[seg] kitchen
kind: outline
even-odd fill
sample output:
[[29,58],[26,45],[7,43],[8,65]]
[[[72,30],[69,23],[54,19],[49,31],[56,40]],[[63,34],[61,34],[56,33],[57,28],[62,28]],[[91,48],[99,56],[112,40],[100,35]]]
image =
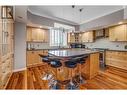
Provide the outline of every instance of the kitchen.
[[[64,89],[69,90],[74,89],[78,90],[95,89],[127,89],[127,26],[127,14],[126,12],[127,8],[123,8],[123,6],[87,6],[89,7],[83,6],[69,5],[71,6],[9,6],[1,6],[1,11],[4,15],[1,19],[3,22],[0,27],[2,27],[0,31],[4,31],[0,33],[0,41],[1,45],[0,60],[0,70],[1,68],[0,77],[0,88],[3,89],[40,89]],[[94,13],[91,9],[95,9],[98,13]],[[91,21],[82,22],[84,19],[87,19]],[[51,15],[50,12],[55,14],[55,16]],[[13,16],[14,14],[15,11],[15,20]],[[93,13],[93,17],[89,12]],[[93,19],[95,15],[97,18]],[[6,54],[4,51],[7,49]],[[3,23],[7,21],[7,24]],[[87,13],[85,11],[90,11]],[[66,15],[63,14],[66,12]],[[88,16],[84,17],[87,14]],[[47,11],[47,13],[44,12]]]

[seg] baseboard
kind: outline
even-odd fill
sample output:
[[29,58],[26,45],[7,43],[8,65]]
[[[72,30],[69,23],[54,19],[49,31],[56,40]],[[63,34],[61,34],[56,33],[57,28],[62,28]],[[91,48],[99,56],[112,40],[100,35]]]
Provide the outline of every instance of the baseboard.
[[17,72],[26,70],[26,68],[23,68],[19,69],[13,70],[13,72]]

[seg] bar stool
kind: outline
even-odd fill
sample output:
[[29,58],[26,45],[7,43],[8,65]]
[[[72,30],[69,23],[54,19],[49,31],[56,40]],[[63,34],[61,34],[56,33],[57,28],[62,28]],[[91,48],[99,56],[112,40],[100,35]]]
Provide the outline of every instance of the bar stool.
[[84,83],[84,81],[82,75],[82,65],[85,64],[86,60],[88,57],[88,55],[85,55],[83,56],[78,59],[79,71],[79,82],[80,84]]
[[55,81],[54,79],[51,83],[51,89],[60,89],[60,86],[57,81],[57,76],[58,70],[60,66],[61,68],[62,64],[59,59],[52,59],[50,63],[50,65],[51,67],[56,69],[56,77],[55,75],[56,79]]
[[76,60],[71,59],[73,60],[70,60],[65,62],[65,66],[70,69],[71,69],[71,77],[70,82],[67,87],[67,89],[77,89],[76,85],[74,84],[72,78],[73,80],[73,75],[72,74],[74,70],[74,69],[77,65],[78,64],[74,61]]
[[46,56],[47,55],[43,55],[39,54],[39,55],[41,58],[42,62],[44,62],[47,66],[46,70],[47,68],[46,72],[45,70],[46,73],[44,77],[42,77],[42,80],[47,80],[51,79],[52,75],[51,76],[49,68],[50,62],[50,60],[48,55]]

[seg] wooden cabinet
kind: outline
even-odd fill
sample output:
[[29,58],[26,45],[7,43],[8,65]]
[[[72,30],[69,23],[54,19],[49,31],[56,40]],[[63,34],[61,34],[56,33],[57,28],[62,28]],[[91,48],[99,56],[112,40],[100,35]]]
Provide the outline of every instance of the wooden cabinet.
[[28,27],[27,28],[27,41],[36,42],[48,42],[48,37],[49,39],[48,34],[48,30],[38,28]]
[[[11,7],[3,6],[1,8],[0,6],[0,10],[3,10],[0,12],[5,12],[5,13],[6,14],[2,17],[0,17],[1,18],[0,21],[1,21],[0,26],[0,88],[3,89],[4,89],[8,81],[10,76],[11,76],[13,67],[13,58],[14,60],[13,56],[14,58],[13,45],[14,38],[13,23],[13,19],[11,19],[11,15],[8,15],[6,11],[8,11],[8,7],[9,8]],[[4,13],[1,13],[3,15]],[[2,9],[3,8],[5,9]]]
[[27,51],[27,66],[31,66],[39,64],[42,64],[41,58],[40,58],[39,54],[48,55],[48,50],[36,50],[38,51],[34,50],[36,51]]
[[112,66],[123,69],[127,70],[127,52],[117,51],[106,51],[106,65]]
[[94,32],[92,31],[88,31],[90,32],[84,32],[82,35],[82,42],[93,42],[94,40]]
[[125,24],[121,25],[115,26],[109,28],[109,40],[112,41],[127,41],[127,25]]
[[94,77],[98,74],[99,70],[99,53],[92,53],[94,54],[90,54],[90,55],[86,60],[84,65],[83,63],[82,69],[82,73],[84,73],[86,79],[90,79]]
[[81,43],[82,42],[81,35],[82,37],[82,33],[77,33],[71,34],[73,33],[68,33],[68,43]]

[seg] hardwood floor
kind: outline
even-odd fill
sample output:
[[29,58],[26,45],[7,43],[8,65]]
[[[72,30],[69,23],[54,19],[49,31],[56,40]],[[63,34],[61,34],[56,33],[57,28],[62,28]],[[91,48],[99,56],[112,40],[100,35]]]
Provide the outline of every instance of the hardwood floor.
[[21,72],[17,72],[13,73],[7,85],[6,89],[14,89],[12,90],[17,89],[25,89],[25,71],[19,71]]
[[[103,71],[100,71],[98,75],[92,79],[90,80],[86,80],[86,83],[80,86],[80,89],[127,89],[127,71],[120,69],[112,67],[108,67],[107,70]],[[41,78],[41,77],[44,72],[44,70],[46,70],[45,66],[38,66],[36,67],[32,67],[27,69],[27,89],[48,89],[47,84],[48,82],[47,81],[43,81]],[[25,71],[21,72],[19,72],[13,73],[13,74],[8,85],[7,84],[7,89],[25,89],[25,83],[24,79],[26,79],[25,77],[25,73],[24,73]]]

